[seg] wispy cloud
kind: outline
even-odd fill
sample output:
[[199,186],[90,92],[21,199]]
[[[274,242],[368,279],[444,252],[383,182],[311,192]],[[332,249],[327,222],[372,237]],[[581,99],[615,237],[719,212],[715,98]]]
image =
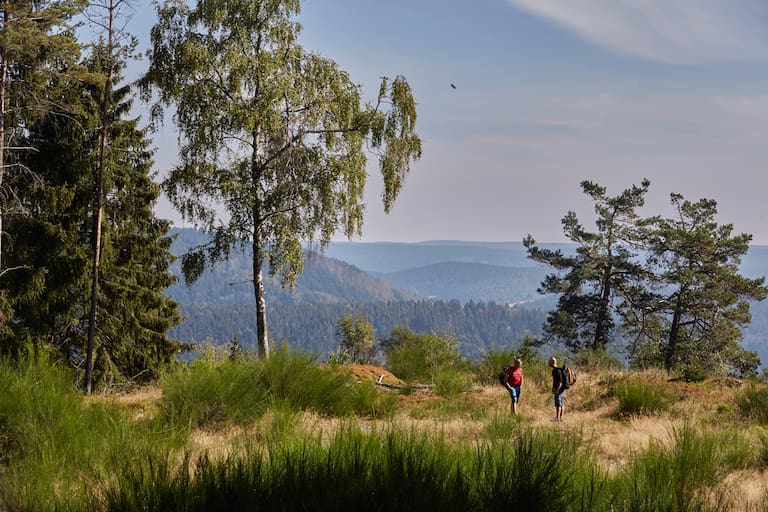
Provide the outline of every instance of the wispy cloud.
[[539,17],[546,19],[591,42],[616,53],[661,62],[695,64],[714,62],[768,60],[768,9],[762,0],[507,0],[510,4]]

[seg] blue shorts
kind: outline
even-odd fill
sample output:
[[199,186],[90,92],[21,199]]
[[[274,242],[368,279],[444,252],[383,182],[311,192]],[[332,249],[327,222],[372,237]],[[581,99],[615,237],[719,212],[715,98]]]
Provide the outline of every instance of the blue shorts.
[[510,386],[509,393],[511,398],[514,403],[518,403],[521,393],[521,386]]
[[564,391],[561,391],[560,393],[554,396],[554,407],[563,407],[564,401]]

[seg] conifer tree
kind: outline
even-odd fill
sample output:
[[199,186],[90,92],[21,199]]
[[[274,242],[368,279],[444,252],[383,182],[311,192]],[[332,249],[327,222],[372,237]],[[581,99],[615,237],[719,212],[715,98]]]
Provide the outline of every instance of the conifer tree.
[[9,265],[5,260],[6,248],[15,241],[6,228],[6,224],[13,216],[29,214],[19,199],[18,191],[12,185],[16,177],[23,175],[28,179],[35,179],[37,171],[24,165],[17,154],[25,149],[22,141],[27,124],[45,113],[63,109],[58,103],[58,96],[52,89],[57,74],[70,73],[79,51],[73,32],[66,25],[76,13],[80,12],[82,3],[77,0],[30,1],[0,0],[0,331],[9,334],[7,322],[10,317],[15,296],[8,294],[3,279],[12,271],[27,267],[27,262],[21,261]]
[[[105,384],[114,380],[151,378],[172,361],[183,345],[167,338],[166,332],[180,320],[177,304],[163,294],[175,280],[169,270],[173,257],[170,252],[169,222],[155,218],[152,208],[159,194],[159,186],[151,180],[152,153],[146,133],[139,128],[138,119],[127,118],[131,105],[130,86],[114,87],[109,91],[110,119],[108,126],[109,151],[103,161],[104,119],[102,115],[105,47],[97,44],[84,62],[85,80],[70,82],[62,101],[67,103],[70,115],[50,114],[29,126],[26,145],[35,149],[24,154],[23,164],[40,171],[38,180],[20,179],[15,183],[26,208],[35,214],[15,220],[10,226],[18,241],[9,255],[15,260],[28,262],[26,268],[12,279],[13,291],[20,298],[12,326],[20,339],[44,340],[54,345],[71,364],[78,367],[86,367],[89,327],[94,324],[94,380]],[[97,173],[100,168],[104,171],[101,179],[104,192],[102,197],[103,219],[99,265],[99,284],[96,304],[98,324],[90,322],[93,258],[94,207]],[[114,74],[114,84],[120,80],[119,74]]]
[[694,202],[686,201],[681,194],[671,194],[671,202],[677,215],[672,218],[653,217],[646,222],[649,227],[645,234],[650,271],[647,286],[649,291],[643,304],[643,320],[631,326],[639,335],[633,348],[633,353],[649,355],[649,344],[656,344],[658,356],[667,370],[692,367],[719,375],[731,371],[740,374],[753,374],[759,364],[758,356],[741,348],[738,343],[742,336],[741,329],[749,324],[751,318],[748,300],[764,300],[768,291],[764,284],[765,278],[751,279],[741,275],[739,269],[742,257],[748,252],[751,234],[733,234],[733,225],[716,223],[717,202],[708,198]]
[[575,213],[571,211],[562,219],[565,237],[577,244],[574,255],[566,255],[560,250],[553,250],[539,247],[532,236],[528,235],[523,241],[530,258],[553,267],[557,272],[545,277],[539,292],[560,294],[556,309],[549,313],[544,329],[547,336],[562,341],[572,349],[586,347],[595,350],[606,350],[616,326],[617,302],[622,302],[624,294],[632,290],[645,271],[637,260],[635,249],[637,216],[636,209],[643,206],[645,194],[650,184],[649,180],[643,180],[640,186],[634,186],[613,197],[607,196],[605,187],[586,181],[581,182],[582,189],[595,203],[596,222],[597,232],[587,231],[580,223]]

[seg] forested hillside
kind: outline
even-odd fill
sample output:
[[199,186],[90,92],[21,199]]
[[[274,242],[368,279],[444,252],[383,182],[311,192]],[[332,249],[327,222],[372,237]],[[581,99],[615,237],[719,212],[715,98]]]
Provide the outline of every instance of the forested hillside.
[[[344,315],[361,315],[373,325],[378,338],[387,338],[395,326],[407,326],[414,332],[430,332],[437,331],[456,336],[461,353],[471,358],[478,358],[484,350],[518,345],[526,332],[536,335],[540,333],[545,314],[539,310],[516,308],[491,303],[473,302],[467,303],[421,300],[422,301],[378,302],[353,304],[333,303],[306,304],[302,303],[272,304],[269,328],[272,338],[278,343],[287,342],[323,356],[334,350],[337,344],[336,325]],[[236,335],[243,346],[253,348],[256,332],[253,305],[198,304],[184,304],[182,308],[187,320],[169,332],[172,337],[198,343],[205,342],[207,338],[216,344],[228,343]]]
[[[417,294],[398,290],[347,263],[327,258],[315,253],[308,253],[304,265],[304,271],[298,278],[294,290],[282,287],[278,278],[266,278],[265,286],[271,304],[295,302],[309,303],[334,302],[364,302],[414,300],[421,297]],[[169,288],[167,293],[181,304],[200,303],[212,303],[218,305],[254,304],[254,299],[250,256],[243,254],[233,254],[229,261],[218,263],[214,269],[205,271],[197,281],[190,286],[186,286],[181,275],[179,260],[171,267],[179,278],[178,282]]]
[[[275,279],[268,280],[269,330],[274,341],[284,341],[323,354],[334,349],[336,324],[343,315],[360,313],[374,326],[378,337],[386,337],[394,326],[408,324],[412,330],[427,332],[437,329],[456,334],[466,355],[477,355],[484,348],[517,343],[525,330],[539,335],[547,312],[556,306],[555,296],[540,296],[536,291],[548,271],[546,267],[525,258],[522,243],[454,242],[394,243],[332,243],[324,255],[308,251],[305,268],[292,292],[282,288]],[[250,283],[250,259],[244,252],[206,272],[191,288],[180,282],[168,289],[168,293],[181,304],[186,320],[169,333],[173,338],[200,343],[209,338],[217,344],[225,344],[236,334],[246,346],[255,338],[254,300]],[[753,321],[744,331],[743,347],[758,353],[764,363],[768,358],[768,303],[754,301],[751,306]],[[754,246],[745,257],[741,266],[745,275],[758,278],[768,271],[767,247]],[[175,230],[174,253],[178,254],[205,241],[205,236],[195,229]],[[502,304],[519,303],[512,310]],[[551,247],[572,250],[567,244]],[[173,271],[179,275],[179,265],[177,261]],[[360,268],[379,270],[369,274]],[[328,256],[349,258],[345,262]]]
[[[267,280],[270,337],[277,343],[284,341],[322,355],[334,350],[336,343],[336,325],[344,315],[360,314],[374,326],[378,337],[387,337],[395,326],[406,326],[417,332],[431,332],[436,330],[455,335],[465,356],[476,357],[485,349],[518,344],[525,332],[539,333],[545,314],[537,309],[510,308],[506,303],[528,300],[534,294],[542,273],[535,268],[498,267],[474,263],[441,263],[376,278],[350,264],[308,251],[304,271],[298,278],[294,290],[283,289],[275,278]],[[244,251],[204,272],[194,284],[186,286],[181,276],[178,283],[168,288],[168,294],[180,303],[185,321],[169,332],[170,337],[200,344],[208,339],[218,346],[227,343],[236,335],[241,343],[252,348],[256,334],[254,298],[251,283],[250,255]],[[206,241],[206,237],[196,229],[175,230],[174,253],[178,255]],[[180,261],[173,265],[174,272],[180,276]],[[403,291],[391,283],[400,283],[410,291]],[[472,259],[471,250],[465,253],[465,258]],[[425,295],[433,295],[435,300],[427,300]],[[429,258],[440,258],[434,251]],[[395,261],[405,260],[393,255]]]

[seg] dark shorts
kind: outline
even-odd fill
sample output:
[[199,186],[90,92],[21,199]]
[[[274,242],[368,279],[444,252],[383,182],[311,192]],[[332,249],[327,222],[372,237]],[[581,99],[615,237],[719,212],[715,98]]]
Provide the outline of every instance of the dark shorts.
[[510,386],[509,393],[511,398],[514,403],[518,403],[521,393],[521,386]]
[[554,407],[563,407],[564,401],[564,391],[561,391],[560,393],[554,396]]

